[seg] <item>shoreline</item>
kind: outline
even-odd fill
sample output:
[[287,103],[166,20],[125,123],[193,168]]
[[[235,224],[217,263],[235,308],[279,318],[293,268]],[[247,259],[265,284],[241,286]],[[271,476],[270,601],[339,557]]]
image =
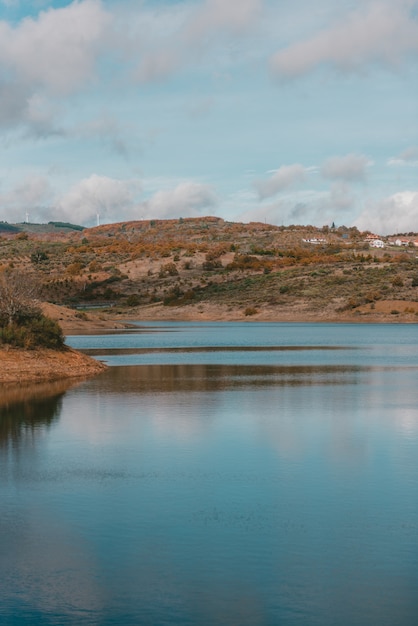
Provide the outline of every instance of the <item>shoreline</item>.
[[324,323],[385,324],[418,324],[418,316],[415,312],[411,312],[406,301],[391,301],[382,303],[374,309],[366,305],[355,310],[337,313],[326,309],[320,311],[304,310],[300,308],[284,307],[279,311],[274,307],[263,307],[258,311],[250,315],[245,313],[245,309],[224,305],[210,304],[173,307],[156,304],[139,307],[134,310],[101,313],[100,317],[93,312],[88,312],[87,319],[81,320],[70,315],[65,319],[58,320],[66,335],[73,335],[135,328],[132,322],[219,322],[246,322],[250,324],[254,322],[301,323]]
[[[281,307],[280,311],[275,307],[264,307],[250,315],[245,315],[245,309],[228,305],[208,303],[177,307],[165,306],[159,303],[125,311],[96,313],[90,311],[82,316],[78,311],[55,305],[44,304],[43,309],[45,314],[59,322],[66,335],[91,334],[137,329],[131,322],[167,322],[171,321],[188,322],[245,322],[249,324],[256,322],[270,323],[373,324],[418,324],[418,313],[412,312],[406,301],[388,301],[376,303],[374,308],[367,304],[353,311],[337,313],[325,308],[321,311],[304,310],[303,307]],[[6,386],[30,383],[41,383],[86,378],[99,374],[107,369],[107,365],[67,346],[63,352],[45,349],[25,350],[8,347],[0,348],[0,384],[4,390]]]
[[0,384],[5,387],[30,383],[42,383],[85,378],[99,374],[107,369],[107,365],[101,362],[68,347],[62,351],[57,351],[48,349],[24,350],[10,347],[9,349],[0,348]]

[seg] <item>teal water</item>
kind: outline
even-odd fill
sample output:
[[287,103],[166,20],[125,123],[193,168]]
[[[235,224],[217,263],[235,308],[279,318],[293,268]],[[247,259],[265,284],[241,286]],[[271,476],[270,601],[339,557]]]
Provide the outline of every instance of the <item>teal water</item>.
[[136,332],[70,337],[69,343],[111,364],[107,373],[75,386],[47,387],[35,397],[32,389],[0,406],[0,625],[98,624],[272,625],[415,625],[418,621],[418,337],[415,325],[226,324],[140,323]]

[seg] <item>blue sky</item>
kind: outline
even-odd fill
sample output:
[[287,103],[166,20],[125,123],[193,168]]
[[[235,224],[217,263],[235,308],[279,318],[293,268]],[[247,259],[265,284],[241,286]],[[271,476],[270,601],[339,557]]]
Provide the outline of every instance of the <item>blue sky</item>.
[[76,2],[37,0],[0,0],[0,220],[23,221],[27,212],[31,221],[63,220],[88,225],[114,221],[212,215],[233,221],[266,221],[273,224],[354,225],[383,234],[418,230],[418,1],[412,0],[169,0],[80,0]]

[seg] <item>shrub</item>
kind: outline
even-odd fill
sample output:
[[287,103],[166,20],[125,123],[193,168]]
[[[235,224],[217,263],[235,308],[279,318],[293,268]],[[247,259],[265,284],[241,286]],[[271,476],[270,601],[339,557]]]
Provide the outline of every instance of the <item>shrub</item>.
[[175,264],[176,263],[170,262],[171,263],[163,264],[160,268],[159,275],[160,279],[168,275],[169,276],[174,276],[178,275],[178,270]]
[[93,260],[89,265],[89,270],[92,272],[97,272],[101,270],[102,270],[102,265],[97,260]]
[[224,268],[223,267],[221,261],[218,259],[213,259],[215,260],[205,261],[202,265],[202,269],[206,271],[210,271],[220,269]]
[[39,347],[49,348],[57,350],[64,348],[64,338],[62,330],[57,322],[45,316],[40,312],[36,316],[25,319],[22,323],[15,322],[0,327],[0,341],[1,343],[27,349],[33,349]]
[[46,252],[40,249],[36,250],[32,253],[30,258],[32,263],[37,264],[48,260],[48,256]]
[[127,306],[132,307],[138,306],[140,303],[140,299],[138,295],[136,294],[133,294],[129,295],[126,301]]
[[71,276],[79,275],[84,267],[83,263],[79,262],[74,262],[67,266],[66,270],[68,274],[73,275]]
[[86,321],[89,319],[85,311],[77,311],[75,314],[75,316],[76,318],[81,320]]

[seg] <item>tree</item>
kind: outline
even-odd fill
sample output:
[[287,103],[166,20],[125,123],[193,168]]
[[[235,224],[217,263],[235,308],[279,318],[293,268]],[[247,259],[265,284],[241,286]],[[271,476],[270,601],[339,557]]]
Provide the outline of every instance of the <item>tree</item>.
[[0,275],[0,325],[11,325],[14,323],[18,324],[26,320],[39,314],[40,312],[36,299],[39,291],[38,284],[34,277],[28,274],[22,274],[16,271],[8,272],[3,271]]
[[40,249],[36,249],[31,255],[31,259],[32,263],[37,264],[48,260],[48,256],[46,252]]
[[41,347],[57,350],[65,349],[63,331],[57,322],[43,315],[37,303],[38,285],[31,275],[26,275],[15,272],[2,272],[0,276],[0,343],[7,344],[26,349],[32,349]]

